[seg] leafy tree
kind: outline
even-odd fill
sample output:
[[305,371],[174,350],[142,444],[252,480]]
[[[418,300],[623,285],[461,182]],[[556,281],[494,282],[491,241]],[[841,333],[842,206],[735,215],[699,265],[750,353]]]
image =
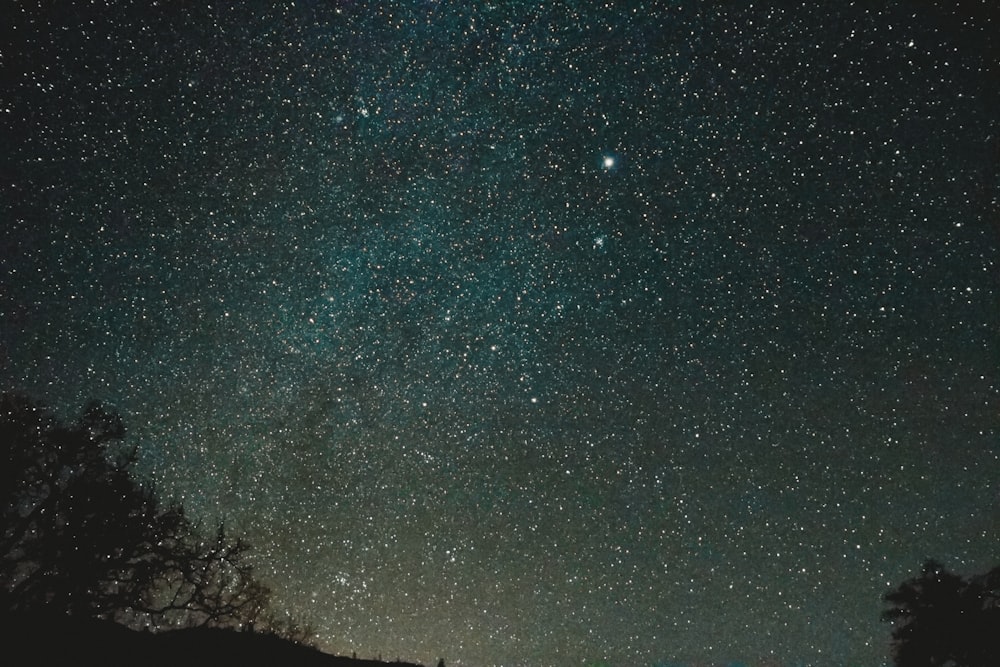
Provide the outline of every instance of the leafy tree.
[[220,523],[212,538],[206,539],[177,503],[161,507],[151,487],[139,485],[132,473],[137,451],[121,446],[125,431],[120,418],[97,403],[89,404],[75,422],[65,425],[29,399],[14,393],[0,395],[0,498],[2,505],[2,530],[0,534],[0,608],[8,612],[45,611],[110,619],[136,627],[216,626],[221,627],[261,627],[290,638],[303,639],[295,624],[278,625],[268,611],[270,591],[256,579],[246,557],[249,547],[243,540],[231,538]]
[[906,581],[884,597],[890,608],[883,613],[883,619],[896,625],[892,633],[894,658],[897,667],[985,667],[995,665],[1000,652],[1000,566],[986,574],[966,579],[948,571],[938,562],[930,560],[925,563],[919,576]]

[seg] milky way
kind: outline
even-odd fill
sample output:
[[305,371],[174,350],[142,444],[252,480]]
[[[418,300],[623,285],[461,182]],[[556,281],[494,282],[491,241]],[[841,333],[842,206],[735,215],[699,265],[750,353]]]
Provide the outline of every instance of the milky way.
[[694,3],[335,2],[149,3],[137,1],[61,3],[51,11],[9,1],[3,48],[0,381],[71,415],[88,399],[102,399],[123,413],[146,475],[194,514],[245,533],[279,607],[312,624],[324,651],[455,665],[878,665],[887,660],[889,628],[879,622],[883,595],[933,556],[961,573],[983,572],[1000,561],[1000,121],[1000,28],[983,3],[887,3],[879,12],[833,3],[786,9]]

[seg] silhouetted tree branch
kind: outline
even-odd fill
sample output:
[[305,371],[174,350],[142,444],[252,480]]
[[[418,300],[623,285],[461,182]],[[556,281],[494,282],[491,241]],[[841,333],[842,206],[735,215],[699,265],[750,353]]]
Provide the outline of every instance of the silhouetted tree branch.
[[291,623],[270,625],[274,616],[269,614],[270,591],[255,576],[247,557],[249,547],[242,539],[230,537],[221,523],[212,538],[206,540],[177,503],[161,507],[152,489],[136,482],[132,474],[137,451],[120,446],[125,432],[120,418],[97,403],[89,404],[76,422],[64,426],[34,402],[17,394],[0,395],[0,492],[3,526],[0,536],[0,601],[8,612],[42,610],[112,619],[128,625],[148,627],[206,626],[255,627],[289,638],[304,640],[301,630]]

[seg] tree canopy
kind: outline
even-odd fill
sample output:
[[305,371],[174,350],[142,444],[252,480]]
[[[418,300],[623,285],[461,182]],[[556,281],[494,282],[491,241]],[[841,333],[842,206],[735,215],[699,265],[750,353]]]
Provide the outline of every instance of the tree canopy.
[[893,651],[897,667],[994,667],[1000,653],[1000,566],[985,574],[967,579],[948,571],[939,561],[926,561],[919,575],[906,581],[884,597],[889,607],[883,614],[883,620],[893,623]]
[[109,619],[134,627],[264,627],[301,640],[289,625],[279,629],[269,619],[269,590],[255,577],[247,556],[249,547],[243,540],[230,537],[221,524],[206,537],[178,503],[161,504],[150,485],[140,484],[133,472],[137,452],[123,445],[125,429],[119,416],[98,403],[90,403],[75,421],[64,424],[38,404],[19,394],[0,395],[0,498],[3,502],[0,538],[0,604],[7,613],[42,611]]

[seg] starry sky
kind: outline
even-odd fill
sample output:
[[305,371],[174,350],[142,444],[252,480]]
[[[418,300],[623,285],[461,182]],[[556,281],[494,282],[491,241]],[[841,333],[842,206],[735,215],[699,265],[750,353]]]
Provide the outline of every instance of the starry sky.
[[276,605],[313,624],[324,651],[451,665],[883,665],[891,628],[879,622],[882,596],[933,556],[960,573],[982,572],[1000,562],[1000,28],[987,2],[515,2],[288,0],[274,2],[4,1],[0,58],[0,381],[72,416],[87,399],[103,399],[123,414],[147,475],[164,495],[249,537],[260,574],[274,588]]

